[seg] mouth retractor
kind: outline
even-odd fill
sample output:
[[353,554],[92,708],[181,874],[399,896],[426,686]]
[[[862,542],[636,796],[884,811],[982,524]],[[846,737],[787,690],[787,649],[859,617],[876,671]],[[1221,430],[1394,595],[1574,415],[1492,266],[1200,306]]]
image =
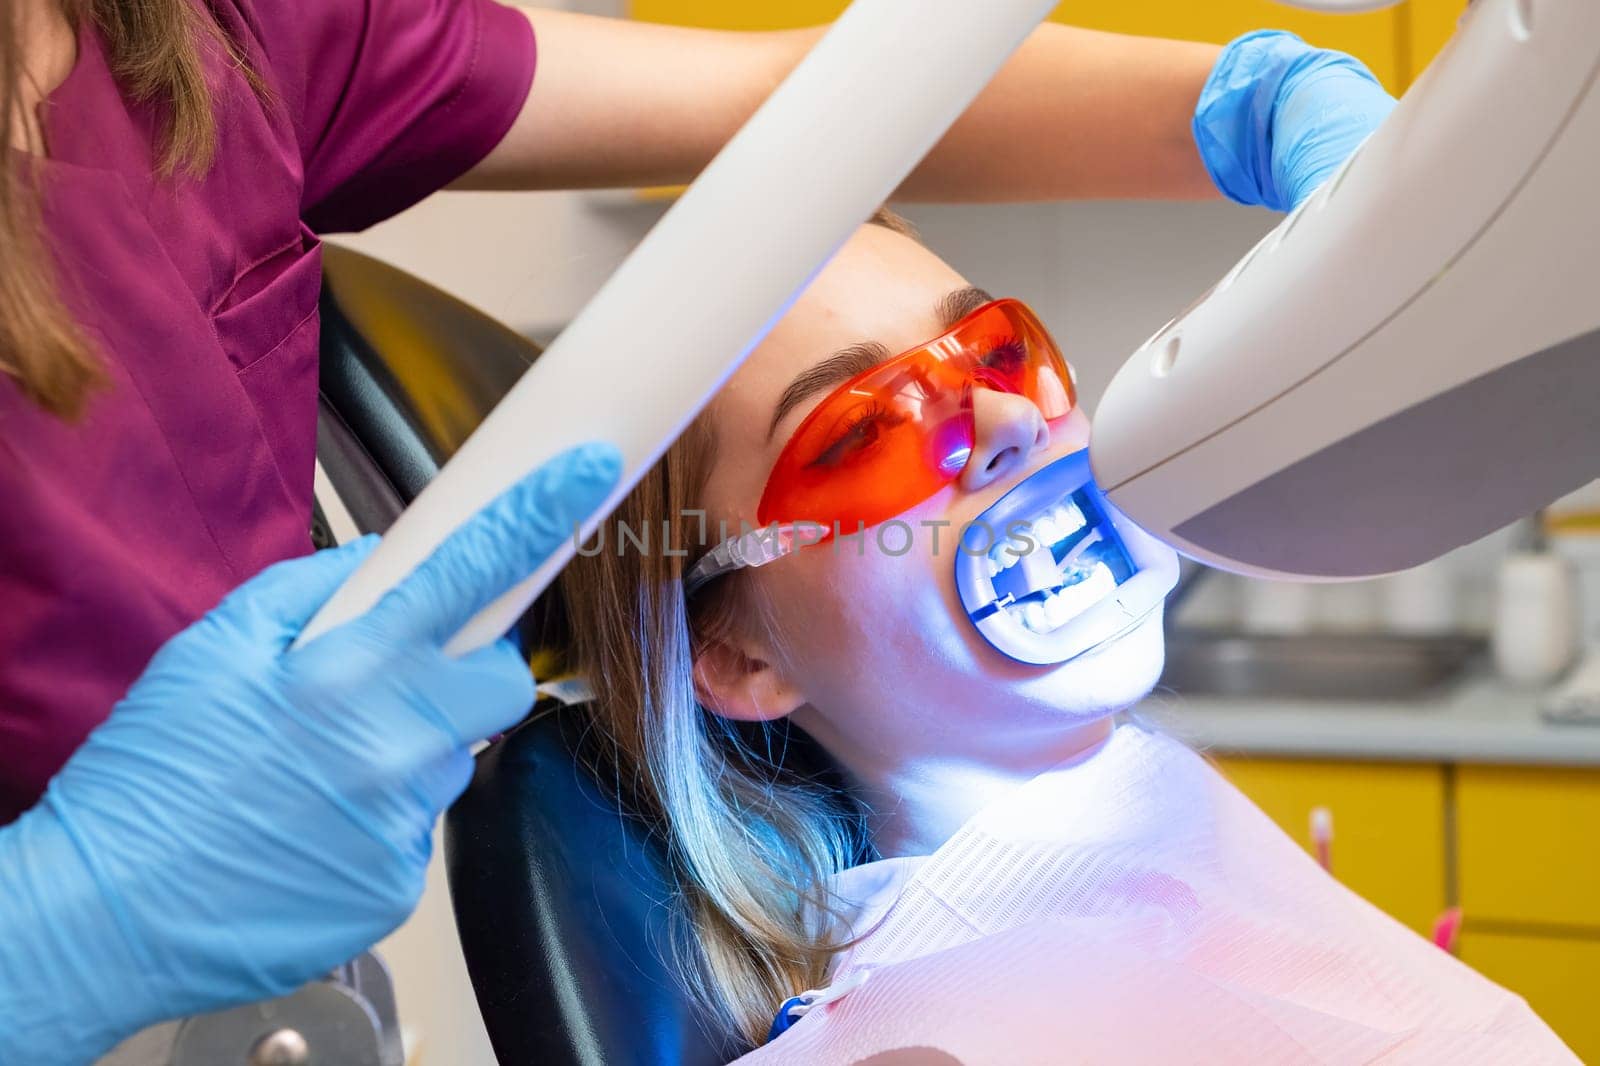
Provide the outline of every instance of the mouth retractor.
[[965,530],[955,561],[957,588],[970,621],[996,649],[1018,661],[1042,665],[1066,662],[1131,628],[1158,606],[1177,579],[1176,555],[1122,518],[1093,484],[1086,451],[1067,456],[1034,473],[989,508]]

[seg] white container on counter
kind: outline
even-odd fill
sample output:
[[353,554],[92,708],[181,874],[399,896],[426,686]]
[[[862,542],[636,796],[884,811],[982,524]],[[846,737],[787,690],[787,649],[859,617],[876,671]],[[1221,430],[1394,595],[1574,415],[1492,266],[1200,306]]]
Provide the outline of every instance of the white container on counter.
[[1499,572],[1497,612],[1493,633],[1494,660],[1501,676],[1515,684],[1530,686],[1550,685],[1559,679],[1573,663],[1579,645],[1576,575],[1571,562],[1554,553],[1525,551],[1508,554]]

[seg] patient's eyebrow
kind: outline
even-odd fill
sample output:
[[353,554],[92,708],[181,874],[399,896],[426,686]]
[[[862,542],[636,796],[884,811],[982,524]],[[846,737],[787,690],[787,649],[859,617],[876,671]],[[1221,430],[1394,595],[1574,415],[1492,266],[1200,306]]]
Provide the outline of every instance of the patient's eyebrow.
[[[886,345],[876,341],[864,341],[843,348],[797,375],[787,387],[777,403],[766,436],[769,443],[778,425],[786,415],[812,395],[828,389],[892,357]],[[935,309],[943,330],[947,331],[978,308],[993,301],[994,297],[980,288],[969,286],[953,291],[940,298]]]
[[981,288],[969,286],[952,292],[941,299],[938,308],[939,319],[944,330],[948,331],[963,319],[985,305],[995,301],[995,297]]

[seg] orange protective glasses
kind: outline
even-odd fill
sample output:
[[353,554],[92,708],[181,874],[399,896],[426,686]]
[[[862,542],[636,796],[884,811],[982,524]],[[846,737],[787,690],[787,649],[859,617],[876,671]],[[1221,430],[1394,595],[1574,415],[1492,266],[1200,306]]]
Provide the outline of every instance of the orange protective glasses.
[[804,419],[780,454],[756,511],[761,525],[812,522],[826,529],[819,540],[838,532],[849,533],[887,521],[929,498],[959,475],[974,448],[973,389],[984,388],[1027,397],[1048,421],[1065,416],[1076,404],[1073,372],[1038,318],[1020,301],[1002,298],[976,310],[941,337],[862,372],[838,387]]

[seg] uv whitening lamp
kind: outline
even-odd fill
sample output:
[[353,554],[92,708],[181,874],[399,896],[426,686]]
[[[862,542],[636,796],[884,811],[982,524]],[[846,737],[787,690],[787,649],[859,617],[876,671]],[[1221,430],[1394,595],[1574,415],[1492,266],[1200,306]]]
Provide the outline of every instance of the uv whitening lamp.
[[1186,311],[1134,352],[1097,407],[1090,450],[1096,482],[1125,514],[1152,534],[1204,563],[1254,576],[1331,579],[1371,577],[1421,564],[1530,512],[1600,476],[1600,4],[1595,0],[1473,0],[1450,46],[1350,162]]

